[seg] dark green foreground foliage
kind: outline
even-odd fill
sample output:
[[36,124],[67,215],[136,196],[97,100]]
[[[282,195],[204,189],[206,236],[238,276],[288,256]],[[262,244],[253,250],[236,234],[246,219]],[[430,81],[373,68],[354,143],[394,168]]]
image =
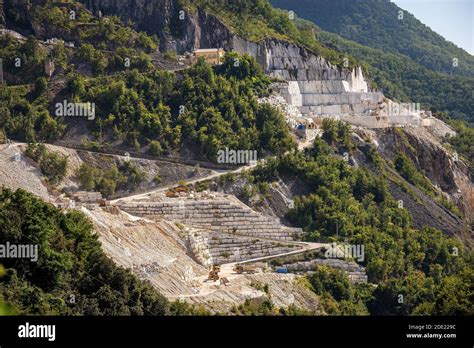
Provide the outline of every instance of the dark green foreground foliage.
[[169,313],[171,304],[149,284],[138,280],[129,271],[116,266],[103,252],[97,237],[92,234],[92,225],[81,212],[75,211],[64,213],[22,190],[12,191],[5,189],[0,192],[0,244],[31,244],[38,245],[39,256],[37,262],[32,262],[28,259],[2,259],[6,271],[5,276],[0,279],[0,299],[11,305],[17,314],[62,315],[164,315]]

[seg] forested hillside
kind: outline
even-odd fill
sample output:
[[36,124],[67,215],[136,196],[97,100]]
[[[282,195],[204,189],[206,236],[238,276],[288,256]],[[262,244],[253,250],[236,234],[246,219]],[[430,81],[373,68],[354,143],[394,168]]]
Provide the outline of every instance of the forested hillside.
[[[462,76],[474,77],[474,57],[465,51],[442,37],[420,21],[410,13],[398,7],[395,3],[388,0],[366,0],[362,1],[344,0],[270,0],[275,7],[292,10],[302,18],[312,21],[325,30],[337,34],[342,37],[366,46],[382,50],[388,53],[397,53],[409,57],[415,62],[433,71]],[[453,58],[458,58],[458,67],[453,66]],[[402,18],[399,11],[402,11]]]
[[[250,204],[262,207],[272,191],[278,191],[276,202],[283,206],[282,220],[299,231],[292,241],[365,245],[365,257],[360,262],[366,277],[362,284],[352,283],[344,271],[319,266],[306,275],[294,275],[309,294],[315,297],[323,315],[473,315],[473,253],[461,234],[473,235],[452,197],[462,192],[450,175],[449,192],[430,180],[416,159],[429,155],[441,159],[436,172],[443,179],[455,172],[469,189],[469,177],[450,161],[452,153],[441,148],[441,143],[458,151],[460,156],[474,163],[473,132],[462,120],[474,122],[474,58],[449,43],[407,13],[402,23],[397,20],[396,6],[386,1],[360,1],[274,0],[275,5],[291,9],[307,20],[291,18],[286,11],[273,8],[268,0],[175,0],[188,12],[204,11],[215,16],[232,32],[251,43],[261,41],[291,43],[296,53],[322,62],[320,70],[328,73],[326,61],[348,70],[359,64],[374,89],[379,89],[390,99],[420,103],[453,126],[459,134],[449,137],[419,133],[421,151],[414,150],[411,157],[403,152],[404,147],[413,148],[402,128],[353,130],[348,124],[328,118],[321,122],[315,139],[299,138],[291,133],[293,117],[285,120],[284,110],[261,101],[272,93],[272,82],[283,82],[267,76],[252,55],[226,52],[220,65],[209,65],[203,58],[178,66],[178,61],[190,58],[170,51],[159,53],[160,39],[113,15],[96,16],[79,1],[32,0],[6,12],[7,24],[27,36],[22,38],[0,35],[0,54],[5,72],[5,84],[0,85],[0,142],[7,150],[6,138],[30,144],[12,144],[24,152],[21,161],[34,162],[52,198],[73,198],[76,189],[102,192],[108,199],[119,187],[125,191],[149,174],[132,162],[110,166],[98,156],[113,155],[112,151],[132,151],[151,161],[168,155],[168,162],[193,159],[215,162],[221,149],[256,150],[265,160],[249,171],[218,171],[199,183],[189,176],[164,186],[146,196],[152,200],[179,198],[168,206],[194,200],[200,194],[212,199],[219,181],[235,181],[249,201],[246,212],[258,215]],[[149,283],[139,280],[131,271],[117,266],[103,251],[90,219],[76,209],[60,210],[21,189],[10,190],[0,183],[0,243],[37,244],[41,253],[37,263],[22,259],[4,259],[0,265],[0,314],[89,315],[177,315],[210,314],[183,302],[170,302]],[[448,216],[459,222],[455,230],[436,229],[427,218],[415,227],[414,215],[393,192],[397,189],[416,201],[421,197],[444,214],[436,217],[436,223]],[[291,307],[283,309],[272,306],[268,284],[249,282],[252,287],[269,295],[269,300],[256,305],[247,302],[232,309],[234,314],[315,314]],[[95,114],[93,119],[60,117],[55,114],[57,102],[94,103]],[[195,280],[189,296],[207,296],[218,287],[229,295],[243,284],[207,284],[187,272],[181,278]],[[186,221],[170,220],[181,233],[169,239],[186,248],[205,228],[190,231]],[[164,30],[174,38],[188,35],[187,29],[173,17],[169,18]],[[261,239],[269,239],[257,226],[250,240],[233,235],[252,247]],[[68,174],[68,159],[50,149],[62,147],[79,170]],[[147,205],[145,195],[134,201],[135,191],[119,199]],[[55,72],[47,77],[43,71],[51,58],[55,63]],[[390,142],[376,133],[386,131],[400,134]],[[45,42],[53,36],[72,42],[59,44]],[[394,158],[382,157],[382,150],[394,147]],[[237,194],[222,194],[223,203],[237,199]],[[458,55],[460,66],[453,68],[450,56]],[[115,242],[116,226],[110,227],[110,243]],[[156,60],[166,61],[173,68],[162,68]],[[82,146],[80,161],[71,154]],[[61,188],[56,185],[67,177],[71,181]],[[122,209],[116,202],[107,202],[111,209]],[[218,203],[213,217],[223,216]],[[15,162],[10,153],[2,164]],[[218,234],[209,237],[210,243],[220,238]],[[90,211],[103,209],[98,202]],[[290,54],[280,60],[292,62]],[[70,20],[70,11],[74,11],[76,19]],[[298,67],[289,72],[298,75]],[[153,180],[160,181],[159,171]]]
[[[156,39],[144,33],[138,33],[115,17],[99,19],[92,16],[80,5],[73,3],[59,7],[49,0],[31,9],[31,21],[36,25],[63,37],[69,37],[80,42],[78,49],[57,45],[49,52],[42,40],[31,36],[27,41],[20,41],[8,36],[0,36],[0,53],[5,63],[6,79],[10,87],[0,86],[1,113],[0,126],[7,137],[29,142],[40,141],[54,141],[63,137],[70,124],[69,120],[55,116],[55,102],[51,98],[72,100],[76,102],[95,102],[98,118],[86,125],[98,142],[83,144],[88,147],[106,147],[122,144],[135,150],[157,155],[179,152],[183,145],[194,150],[194,156],[215,161],[217,150],[226,146],[244,149],[255,149],[262,153],[279,153],[292,147],[293,143],[280,112],[274,108],[259,104],[256,99],[267,94],[270,81],[251,57],[228,54],[220,67],[212,67],[203,61],[185,72],[176,74],[158,70],[151,62],[149,53],[157,48]],[[47,55],[55,61],[60,73],[55,91],[59,91],[57,96],[51,95],[51,83],[41,74]],[[78,12],[75,21],[68,21],[68,6]],[[20,67],[14,66],[15,56],[23,60]],[[14,23],[28,28],[20,19]],[[124,62],[130,56],[130,65],[126,66]],[[239,66],[234,66],[235,58],[240,60]]]
[[[362,262],[366,268],[370,282],[379,285],[373,290],[350,286],[335,272],[319,270],[320,274],[309,277],[314,290],[325,299],[323,305],[335,314],[353,315],[365,310],[374,315],[472,315],[472,292],[468,285],[472,280],[472,252],[463,248],[456,239],[447,237],[439,230],[426,226],[421,229],[413,228],[413,216],[406,210],[400,208],[389,191],[386,180],[390,174],[386,162],[370,150],[366,153],[374,164],[373,173],[365,168],[354,169],[343,160],[334,157],[334,146],[351,152],[355,147],[350,138],[350,128],[343,124],[329,121],[324,124],[323,139],[316,138],[314,149],[303,152],[287,154],[271,160],[252,174],[253,184],[268,185],[282,178],[299,178],[311,193],[296,197],[294,208],[288,212],[287,217],[293,225],[301,227],[306,231],[307,241],[345,241],[353,245],[365,245],[366,259]],[[411,171],[408,178],[423,176],[409,165]],[[397,298],[401,293],[405,299],[397,304]],[[404,176],[409,172],[400,171]],[[395,168],[398,162],[394,159]],[[462,250],[462,255],[457,252]]]
[[474,111],[472,107],[474,100],[471,92],[474,87],[474,78],[470,77],[456,76],[441,73],[430,70],[414,62],[408,57],[395,53],[387,53],[383,50],[375,49],[346,40],[337,35],[319,30],[318,36],[321,41],[339,50],[344,51],[356,57],[366,65],[370,77],[375,83],[374,87],[381,89],[386,96],[404,102],[411,102],[420,103],[422,108],[438,112],[448,112],[452,118],[465,120],[471,124],[474,120]]

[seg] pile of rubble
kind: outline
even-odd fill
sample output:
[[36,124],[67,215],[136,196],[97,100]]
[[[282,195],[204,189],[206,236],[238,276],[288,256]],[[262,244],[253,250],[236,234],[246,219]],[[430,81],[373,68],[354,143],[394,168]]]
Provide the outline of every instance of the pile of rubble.
[[314,272],[315,267],[319,265],[325,265],[329,267],[339,269],[345,272],[353,283],[367,282],[368,278],[366,273],[365,268],[352,261],[348,261],[340,259],[312,259],[314,260],[297,262],[284,265],[282,266],[292,272],[302,272],[310,274]]

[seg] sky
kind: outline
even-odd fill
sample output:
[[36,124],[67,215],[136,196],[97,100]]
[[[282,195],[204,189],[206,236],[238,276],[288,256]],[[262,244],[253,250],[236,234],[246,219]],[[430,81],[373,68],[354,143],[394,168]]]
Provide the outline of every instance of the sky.
[[454,43],[468,52],[474,55],[474,0],[391,0],[403,9],[413,14],[415,17],[448,40]]

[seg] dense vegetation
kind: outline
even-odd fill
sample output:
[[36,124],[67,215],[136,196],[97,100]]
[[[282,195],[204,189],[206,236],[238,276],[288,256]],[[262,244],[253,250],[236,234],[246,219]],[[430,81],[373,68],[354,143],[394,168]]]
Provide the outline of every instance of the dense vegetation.
[[65,176],[67,171],[68,159],[52,151],[49,151],[44,144],[36,144],[32,143],[34,144],[30,144],[25,152],[25,155],[33,159],[39,166],[42,172],[51,184],[56,184],[60,182]]
[[4,188],[0,193],[0,244],[38,245],[38,262],[32,262],[28,259],[5,259],[1,261],[7,272],[0,280],[0,299],[10,304],[16,314],[65,315],[162,315],[170,313],[170,306],[167,300],[155,291],[151,285],[138,280],[127,270],[117,267],[102,251],[97,235],[92,235],[92,226],[82,213],[75,211],[65,213],[43,202],[23,190],[13,192]]
[[[443,233],[428,226],[418,230],[411,226],[412,217],[407,210],[400,208],[389,192],[382,174],[375,176],[363,168],[354,169],[345,161],[333,155],[333,148],[317,137],[314,149],[301,153],[293,152],[269,161],[252,174],[255,183],[264,182],[271,183],[279,178],[296,177],[310,190],[310,194],[296,198],[294,208],[290,210],[287,217],[294,225],[302,227],[307,233],[308,240],[319,241],[336,241],[365,246],[365,258],[363,262],[370,281],[379,285],[369,296],[355,298],[349,293],[340,295],[329,287],[336,285],[329,281],[325,284],[322,276],[312,280],[314,291],[336,301],[333,313],[361,313],[365,310],[360,304],[362,300],[371,314],[454,314],[472,314],[472,255],[455,239],[446,237]],[[410,179],[417,181],[418,176],[401,156],[395,165]],[[328,133],[322,137],[328,140],[333,138],[338,145],[347,150],[341,142],[346,138],[342,130],[335,139]],[[456,287],[457,296],[447,296],[446,289]],[[337,278],[341,289],[346,288],[343,281],[337,274],[328,276]],[[403,303],[397,303],[399,294],[403,295]],[[329,132],[338,135],[330,126]]]
[[133,163],[131,161],[127,161],[118,167],[114,165],[107,169],[97,168],[83,163],[76,174],[76,175],[82,189],[90,191],[99,191],[106,197],[110,197],[119,189],[133,189],[145,180],[146,173]]
[[[281,114],[277,109],[257,103],[257,98],[266,94],[270,82],[253,58],[232,53],[227,54],[221,67],[212,67],[201,60],[192,68],[177,74],[159,71],[152,65],[147,54],[156,48],[156,39],[143,33],[137,33],[114,17],[94,18],[86,11],[72,3],[62,7],[47,0],[43,6],[37,6],[32,16],[34,21],[42,22],[45,26],[60,27],[60,37],[68,37],[76,43],[77,49],[71,49],[60,43],[56,44],[52,56],[59,66],[63,65],[62,74],[67,82],[60,95],[66,100],[74,102],[95,102],[96,119],[87,123],[97,140],[88,144],[96,148],[122,144],[137,150],[159,156],[182,150],[183,145],[194,150],[196,156],[216,162],[217,152],[225,147],[242,150],[257,150],[260,155],[268,153],[281,153],[294,146]],[[7,67],[23,51],[30,52],[31,57],[20,70],[19,79],[7,78],[8,83],[21,84],[14,87],[0,87],[2,137],[10,137],[29,142],[53,141],[59,139],[64,133],[69,120],[54,116],[54,105],[50,99],[47,80],[36,75],[41,70],[46,58],[45,49],[33,39],[21,44],[9,37],[0,41],[0,54],[5,57]],[[69,6],[77,12],[77,18],[72,21],[67,19]]]
[[345,273],[343,271],[325,266],[318,266],[313,273],[308,278],[310,289],[320,296],[320,303],[327,314],[332,315],[368,315],[369,313],[365,303],[370,297],[372,290],[371,285],[363,284],[352,284]]
[[404,102],[411,102],[420,103],[423,109],[439,112],[448,112],[451,117],[458,119],[464,119],[472,123],[474,120],[473,101],[471,92],[474,87],[474,77],[469,77],[448,75],[430,70],[414,62],[409,58],[399,54],[391,53],[368,47],[346,40],[335,34],[319,31],[317,36],[322,42],[357,58],[366,66],[373,83],[373,87],[381,89],[387,97]]
[[425,191],[432,191],[432,185],[430,181],[419,172],[414,164],[409,157],[402,153],[399,153],[394,159],[394,164],[395,168],[402,177],[409,182],[414,185],[421,188]]
[[184,72],[181,78],[169,73],[151,70],[149,74],[141,74],[135,70],[113,77],[107,77],[86,81],[78,75],[71,77],[70,92],[79,100],[95,102],[97,113],[101,116],[95,120],[95,129],[97,136],[102,129],[109,129],[98,137],[126,143],[137,150],[147,146],[150,153],[157,155],[178,149],[184,143],[198,149],[198,155],[215,162],[217,151],[226,147],[237,149],[252,149],[262,152],[282,153],[293,146],[293,142],[285,126],[283,117],[277,109],[258,103],[256,96],[264,94],[269,83],[268,79],[251,57],[229,53],[221,66],[213,68],[203,60]]
[[[321,267],[307,279],[309,288],[321,296],[323,309],[330,314],[380,314],[473,315],[473,257],[459,242],[428,226],[418,230],[412,227],[410,214],[399,206],[389,192],[383,175],[375,176],[364,168],[354,169],[336,155],[334,149],[350,152],[353,148],[350,127],[340,122],[324,121],[324,138],[315,140],[314,149],[302,153],[292,152],[294,144],[283,118],[277,109],[258,103],[257,98],[266,95],[270,81],[251,57],[227,53],[222,66],[212,67],[201,60],[190,69],[177,73],[157,71],[147,54],[156,49],[157,39],[135,31],[115,18],[94,18],[72,1],[61,7],[49,0],[32,12],[33,21],[44,25],[48,33],[76,42],[77,50],[59,44],[50,52],[67,83],[59,95],[72,101],[95,102],[97,118],[88,123],[96,141],[85,144],[96,148],[125,144],[132,148],[158,156],[187,148],[196,151],[194,155],[215,161],[217,151],[225,147],[258,151],[259,155],[278,154],[252,174],[254,183],[262,188],[281,177],[298,178],[311,193],[297,198],[287,217],[294,225],[302,227],[310,241],[336,241],[365,245],[364,262],[369,278],[378,288],[351,284],[342,272]],[[148,284],[138,281],[130,272],[117,267],[104,255],[88,221],[78,212],[63,213],[22,191],[3,190],[0,195],[0,242],[34,243],[39,245],[42,254],[38,263],[21,260],[8,260],[0,271],[0,303],[7,302],[20,314],[93,314],[99,315],[204,313],[182,303],[170,304]],[[431,43],[422,44],[417,39],[415,47],[394,46],[394,51],[384,52],[392,37],[384,36],[370,48],[323,31],[304,21],[292,21],[285,12],[273,9],[267,1],[181,0],[182,4],[192,10],[198,5],[217,15],[241,36],[251,40],[260,40],[273,37],[298,43],[338,65],[348,53],[364,62],[374,81],[388,96],[405,101],[411,100],[440,111],[449,111],[451,116],[473,120],[472,99],[473,77],[465,65],[452,72],[467,76],[448,76],[444,70],[445,55],[455,50],[449,45],[447,53]],[[65,133],[67,121],[54,117],[48,88],[52,82],[41,76],[47,52],[33,37],[23,42],[1,37],[0,54],[4,61],[8,86],[0,86],[0,140],[11,137],[32,143],[27,154],[37,161],[46,177],[54,184],[64,176],[67,162],[34,142],[56,140]],[[117,189],[139,185],[145,174],[129,162],[103,170],[83,165],[77,174],[83,189],[100,191],[111,196]],[[430,191],[430,184],[414,167],[407,156],[401,154],[394,159],[394,167],[408,182]],[[275,308],[269,300],[259,303],[249,301],[233,309],[235,314],[308,314],[295,308],[282,311]],[[457,122],[458,136],[446,140],[472,162],[472,128]],[[21,28],[27,20],[21,13],[8,13],[9,20]],[[431,60],[415,60],[416,50],[434,53]],[[183,33],[178,22],[172,20],[170,32],[178,37]],[[71,8],[77,10],[77,20],[66,19]],[[350,38],[355,29],[349,24],[343,31]],[[381,161],[373,151],[371,157],[375,165]],[[16,57],[22,58],[20,67],[14,65]],[[438,38],[428,33],[433,42]]]
[[474,127],[470,126],[464,121],[450,119],[446,114],[441,114],[440,117],[446,122],[453,127],[457,134],[454,136],[447,136],[445,140],[448,143],[453,147],[460,157],[464,159],[468,164],[470,168],[471,181],[474,181]]
[[[415,18],[412,14],[400,8],[393,2],[382,0],[366,0],[362,1],[340,0],[269,0],[276,7],[292,10],[305,19],[310,20],[325,30],[339,35],[349,40],[354,41],[362,45],[382,50],[389,53],[398,53],[407,57],[430,70],[457,75],[474,77],[474,57],[452,43],[448,41]],[[453,67],[453,58],[459,58],[459,67]],[[403,19],[399,19],[399,11],[403,11]]]

